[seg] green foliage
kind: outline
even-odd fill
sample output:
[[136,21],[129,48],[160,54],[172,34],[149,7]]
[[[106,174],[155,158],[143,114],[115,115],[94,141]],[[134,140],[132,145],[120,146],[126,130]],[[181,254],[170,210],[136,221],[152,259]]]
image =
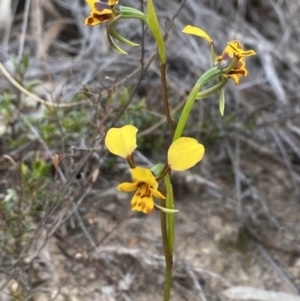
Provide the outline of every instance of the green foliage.
[[139,150],[143,152],[148,155],[153,154],[151,155],[155,155],[155,151],[158,151],[163,145],[163,139],[161,136],[157,136],[153,137],[153,135],[147,135],[149,136],[144,136],[137,139],[137,142],[139,146]]
[[[27,118],[33,127],[38,130],[39,134],[49,147],[58,146],[58,141],[61,142],[63,138],[63,143],[67,145],[85,136],[88,132],[88,126],[91,126],[89,122],[87,112],[85,108],[80,109],[67,111],[66,109],[62,110],[58,109],[54,113],[53,109],[50,111],[46,111],[42,117],[37,119],[35,118]],[[30,136],[32,140],[37,138],[31,134],[30,129],[26,126],[22,126],[24,127],[20,127],[20,131],[17,139],[11,138],[9,141],[11,149],[22,145],[27,142]]]
[[155,165],[151,168],[152,173],[157,177],[163,170],[165,166],[165,164],[159,163]]
[[254,115],[249,118],[247,120],[244,124],[246,128],[247,129],[253,131],[257,129],[257,125],[256,116]]
[[[38,152],[30,163],[26,163],[22,162],[19,169],[14,171],[18,174],[14,175],[15,181],[12,187],[7,189],[2,201],[0,203],[0,228],[1,232],[0,249],[9,249],[8,254],[17,256],[21,250],[23,245],[29,240],[31,232],[36,228],[34,220],[36,216],[37,209],[41,206],[46,198],[49,183],[51,183],[50,166],[51,165],[41,158]],[[52,192],[50,198],[54,198],[56,194]]]
[[26,71],[29,66],[29,54],[25,54],[21,60],[22,61],[18,62],[14,60],[13,61],[14,68],[16,73],[18,77],[23,79],[24,75]]
[[8,190],[7,188],[6,194],[3,200],[3,202],[1,202],[1,209],[3,209],[7,212],[11,211],[18,202],[19,201],[19,197],[15,189],[9,188]]
[[32,88],[37,85],[39,85],[43,83],[41,80],[33,79],[35,80],[23,81],[23,85],[26,90],[31,91],[32,91]]
[[45,161],[40,159],[40,157],[39,153],[37,153],[34,160],[29,168],[25,163],[21,163],[21,174],[25,181],[26,180],[30,184],[37,181],[43,181],[43,179],[47,177],[49,172],[50,166]]
[[0,114],[1,118],[6,124],[10,122],[13,118],[14,113],[15,109],[15,105],[13,103],[13,98],[10,94],[6,93],[2,93],[4,94],[0,95]]

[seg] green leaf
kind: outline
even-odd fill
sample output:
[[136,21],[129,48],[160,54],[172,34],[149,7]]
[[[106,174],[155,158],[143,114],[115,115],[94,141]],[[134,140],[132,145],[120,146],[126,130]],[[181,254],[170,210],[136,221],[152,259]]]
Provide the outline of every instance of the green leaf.
[[21,68],[18,62],[14,60],[11,62],[13,62],[14,68],[16,74],[19,75],[22,73]]
[[24,84],[25,89],[29,90],[34,86],[39,85],[43,83],[43,81],[36,79],[28,81],[24,81],[23,86]]
[[27,165],[26,165],[23,163],[21,163],[21,172],[22,176],[26,176],[28,171],[28,169]]
[[160,175],[163,170],[165,166],[165,165],[161,163],[159,163],[155,165],[150,169],[156,178],[159,174]]
[[161,63],[165,64],[166,62],[166,54],[164,41],[162,33],[159,24],[155,10],[152,0],[147,0],[147,6],[146,21],[157,43],[158,52],[161,62]]
[[9,211],[12,207],[17,202],[19,198],[16,191],[13,189],[7,189],[6,191],[6,195],[4,199],[5,209],[5,210]]
[[29,55],[27,54],[26,53],[23,57],[21,62],[22,64],[25,68],[26,70],[28,68],[29,64]]

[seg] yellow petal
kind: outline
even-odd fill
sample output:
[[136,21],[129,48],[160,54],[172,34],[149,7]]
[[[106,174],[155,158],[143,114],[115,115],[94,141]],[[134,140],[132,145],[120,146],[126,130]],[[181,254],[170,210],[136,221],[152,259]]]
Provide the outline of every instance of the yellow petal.
[[119,191],[130,192],[137,190],[138,188],[137,184],[139,183],[133,183],[125,182],[120,184],[119,184],[117,188]]
[[165,199],[165,196],[157,190],[153,188],[149,187],[151,188],[149,188],[154,198],[155,197],[161,199]]
[[198,36],[204,39],[211,44],[214,42],[212,40],[206,32],[201,29],[200,28],[189,25],[188,25],[181,31],[184,33]]
[[118,3],[118,0],[109,0],[108,3],[108,5],[112,6]]
[[181,171],[190,168],[199,162],[203,157],[205,150],[203,145],[198,143],[197,139],[186,137],[181,137],[172,143],[168,151],[168,163],[173,170]]
[[233,79],[236,85],[239,84],[240,79],[240,75],[238,74],[231,74],[229,75],[228,76],[228,77]]
[[244,50],[241,45],[239,41],[237,40],[232,40],[234,41],[230,41],[228,44],[234,51],[235,56],[240,57],[245,57],[252,56],[256,54],[254,50]]
[[132,176],[134,182],[139,182],[139,183],[143,182],[155,189],[158,187],[158,184],[154,176],[150,170],[145,168],[137,167],[136,168],[130,169]]
[[140,196],[136,193],[133,197],[131,203],[131,210],[134,211],[141,211],[146,214],[151,213],[154,207],[154,202],[152,197],[150,196],[142,197]]
[[131,155],[137,146],[136,143],[136,134],[138,130],[137,128],[131,125],[127,125],[120,128],[112,128],[108,130],[105,140],[105,144],[107,148],[111,153],[121,157],[126,158]]
[[95,8],[94,7],[95,2],[97,2],[97,0],[86,0],[86,1],[91,9]]

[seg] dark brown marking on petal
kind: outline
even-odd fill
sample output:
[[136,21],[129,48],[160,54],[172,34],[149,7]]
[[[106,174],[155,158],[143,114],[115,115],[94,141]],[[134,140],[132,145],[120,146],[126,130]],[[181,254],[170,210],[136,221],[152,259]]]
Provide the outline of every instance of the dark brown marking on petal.
[[93,19],[94,21],[93,17],[88,17],[87,21],[88,25],[94,24],[93,23]]
[[239,61],[235,64],[234,69],[238,69],[242,68],[244,64],[242,63],[244,62]]
[[152,209],[148,207],[147,206],[145,210],[147,214],[151,213]]
[[232,56],[231,58],[227,52],[225,52],[224,54],[223,52],[222,59],[223,60],[232,60]]
[[237,70],[232,70],[227,74],[232,75],[238,75],[243,76],[245,77],[247,73],[248,72],[244,69],[241,69]]
[[140,197],[141,197],[141,195],[142,193],[140,188],[142,187],[139,187],[135,194]]
[[147,192],[143,193],[144,194],[139,196],[142,198],[149,197],[153,196],[152,195],[150,191],[145,191]]
[[136,195],[140,197],[141,198],[147,197],[151,197],[152,195],[151,190],[150,190],[148,185],[143,182],[142,182],[137,185],[139,187],[136,193]]
[[111,9],[111,6],[110,6],[106,3],[99,1],[100,2],[95,2],[94,6],[97,11],[101,12],[105,10],[106,9]]
[[93,17],[96,19],[101,22],[104,22],[109,20],[112,19],[113,15],[112,13],[104,14],[95,14],[94,12]]

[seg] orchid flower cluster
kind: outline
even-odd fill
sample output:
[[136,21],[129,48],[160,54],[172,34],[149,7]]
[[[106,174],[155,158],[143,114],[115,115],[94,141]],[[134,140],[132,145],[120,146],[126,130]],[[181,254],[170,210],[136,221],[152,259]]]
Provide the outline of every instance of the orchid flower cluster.
[[[165,199],[165,196],[157,190],[158,186],[158,181],[163,178],[166,174],[171,172],[171,170],[182,171],[192,167],[200,161],[204,154],[204,146],[197,141],[196,139],[188,137],[181,137],[172,143],[169,148],[167,154],[167,163],[163,166],[158,165],[152,170],[136,166],[134,160],[133,153],[137,146],[136,139],[137,128],[131,125],[126,125],[120,128],[112,128],[108,130],[105,140],[105,144],[108,150],[113,154],[124,158],[128,163],[130,167],[130,171],[132,175],[133,183],[123,183],[118,186],[118,190],[127,192],[136,191],[136,192],[131,201],[131,207],[133,211],[141,211],[145,213],[151,213],[154,207],[162,211],[171,213],[176,211],[165,208],[154,203],[153,198]],[[154,172],[160,169],[162,170],[156,177]]]
[[[174,126],[169,109],[166,74],[166,50],[164,40],[152,0],[147,0],[147,9],[145,13],[133,8],[119,5],[117,0],[109,0],[105,2],[94,0],[86,0],[91,10],[90,14],[85,21],[85,26],[95,26],[102,23],[107,22],[107,35],[109,43],[114,50],[122,54],[128,54],[116,44],[115,39],[130,46],[138,46],[115,31],[114,26],[118,20],[132,18],[139,19],[146,23],[156,42],[161,75],[163,102],[167,121],[169,125],[172,138],[172,142],[165,154],[165,163],[156,164],[150,169],[136,166],[134,159],[134,151],[137,147],[136,136],[138,129],[132,125],[125,125],[119,128],[109,128],[106,134],[105,141],[106,148],[113,154],[122,157],[127,161],[132,178],[132,182],[126,182],[118,185],[118,190],[126,192],[135,192],[131,201],[131,210],[140,211],[146,214],[150,213],[155,209],[161,213],[161,223],[162,237],[166,262],[164,301],[168,301],[170,297],[174,239],[174,215],[177,211],[174,207],[174,202],[172,186],[170,176],[172,170],[181,171],[191,168],[202,160],[205,150],[204,146],[194,138],[182,136],[187,121],[195,101],[206,98],[212,94],[217,93],[219,97],[219,105],[220,115],[224,115],[225,105],[224,88],[230,78],[238,85],[241,78],[248,75],[245,58],[255,55],[255,50],[244,50],[238,40],[230,40],[220,56],[216,54],[214,43],[210,36],[202,29],[189,25],[183,28],[182,33],[198,36],[208,42],[210,47],[213,66],[199,77],[188,96],[176,126]],[[163,190],[159,189],[159,181],[163,181]],[[154,202],[154,198],[160,199],[160,205]],[[209,88],[204,89],[209,82]]]

